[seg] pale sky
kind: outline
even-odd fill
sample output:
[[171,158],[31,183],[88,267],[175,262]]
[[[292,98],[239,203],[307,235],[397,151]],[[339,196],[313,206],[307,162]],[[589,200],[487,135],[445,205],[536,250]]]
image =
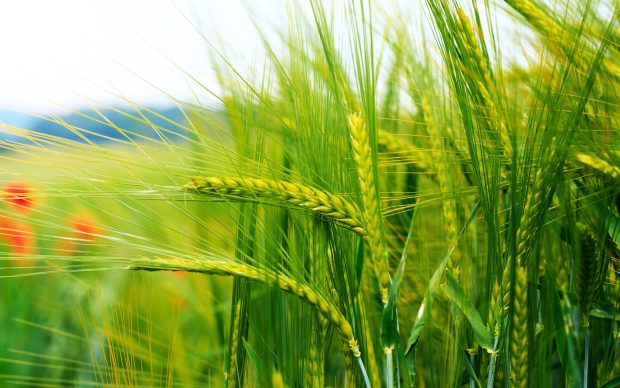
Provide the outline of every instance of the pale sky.
[[[192,91],[200,92],[195,84],[189,83],[184,71],[199,79],[210,87],[217,87],[210,67],[207,44],[201,34],[214,43],[225,41],[231,54],[243,47],[243,55],[238,55],[235,65],[249,68],[261,51],[260,41],[247,14],[247,7],[239,0],[214,1],[210,2],[186,0],[0,0],[0,109],[12,109],[28,111],[56,111],[85,105],[89,99],[105,103],[118,103],[117,93],[142,104],[159,103],[167,100],[149,82],[177,97],[189,97]],[[253,6],[251,10],[252,18],[266,25],[282,24],[284,12],[283,1],[268,1],[268,15],[263,8]]]
[[[214,44],[223,45],[234,66],[243,72],[253,68],[259,68],[264,62],[262,44],[252,21],[260,25],[262,31],[286,30],[287,7],[293,2],[285,0],[263,0],[256,2],[237,0],[208,1],[196,0],[0,0],[0,109],[10,109],[34,113],[44,113],[78,109],[93,103],[116,104],[120,101],[116,94],[143,105],[164,103],[170,100],[153,86],[182,99],[192,99],[194,93],[204,96],[209,95],[187,77],[186,72],[217,92],[217,84],[210,64],[209,51],[205,38]],[[421,2],[395,1],[410,5],[410,11],[423,19]]]

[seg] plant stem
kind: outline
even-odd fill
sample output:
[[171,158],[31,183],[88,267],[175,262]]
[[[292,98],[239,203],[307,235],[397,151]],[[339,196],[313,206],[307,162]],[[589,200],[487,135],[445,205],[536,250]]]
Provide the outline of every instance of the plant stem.
[[361,357],[356,357],[365,383],[366,388],[371,388],[371,386],[369,378],[365,367]]
[[587,388],[588,386],[588,370],[589,358],[589,354],[590,332],[589,327],[588,325],[585,329],[584,350],[584,355],[583,378],[583,388]]
[[386,386],[389,388],[393,388],[394,384],[393,377],[393,364],[392,349],[390,348],[386,348],[385,351],[386,361],[385,376]]
[[494,382],[495,367],[497,356],[497,350],[499,339],[499,335],[495,335],[494,337],[493,352],[491,355],[487,383],[486,387],[489,388],[493,388]]
[[[469,361],[471,365],[472,369],[476,370],[475,369],[475,355],[472,353],[470,353],[469,356]],[[475,382],[473,376],[470,376],[470,385],[469,383],[470,388],[474,388],[476,387]]]

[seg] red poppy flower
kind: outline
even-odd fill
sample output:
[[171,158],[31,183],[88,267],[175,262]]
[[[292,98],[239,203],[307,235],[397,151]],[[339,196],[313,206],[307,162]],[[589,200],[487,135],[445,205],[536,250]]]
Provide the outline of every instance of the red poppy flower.
[[6,218],[2,218],[0,221],[0,239],[6,242],[8,245],[12,254],[16,255],[14,261],[16,265],[29,265],[33,261],[26,257],[34,252],[34,234],[30,226]]
[[30,185],[24,182],[15,181],[7,183],[3,190],[3,195],[5,200],[8,204],[21,211],[25,212],[30,211],[34,204],[32,195],[34,190]]
[[84,244],[94,241],[101,232],[100,228],[94,217],[86,214],[79,214],[69,218],[67,223],[68,227],[71,231],[57,242],[56,249],[60,254],[67,255],[73,255],[78,253],[78,250],[84,249]]
[[70,227],[74,231],[77,238],[88,241],[92,241],[96,239],[97,235],[101,233],[101,231],[97,223],[92,217],[85,215],[80,215],[70,218]]
[[184,271],[173,271],[171,272],[174,277],[181,279],[186,278],[188,274],[188,272]]

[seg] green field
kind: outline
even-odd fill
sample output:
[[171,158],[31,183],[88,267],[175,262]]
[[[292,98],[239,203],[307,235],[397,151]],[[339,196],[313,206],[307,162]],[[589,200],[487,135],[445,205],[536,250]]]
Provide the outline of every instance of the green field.
[[[310,0],[311,15],[291,5],[289,26],[277,42],[264,41],[268,61],[255,74],[241,75],[213,45],[213,62],[222,90],[217,109],[174,100],[182,119],[171,123],[146,106],[129,109],[122,128],[102,115],[76,127],[56,115],[48,120],[69,130],[73,138],[7,126],[2,130],[17,136],[0,142],[0,385],[44,387],[86,386],[427,387],[614,387],[620,385],[620,278],[620,98],[620,4],[616,1],[535,1],[475,2],[428,0],[421,3],[425,27],[364,1],[330,5]],[[501,37],[506,20],[523,30],[523,36]],[[111,127],[116,136],[103,139],[88,123]]]

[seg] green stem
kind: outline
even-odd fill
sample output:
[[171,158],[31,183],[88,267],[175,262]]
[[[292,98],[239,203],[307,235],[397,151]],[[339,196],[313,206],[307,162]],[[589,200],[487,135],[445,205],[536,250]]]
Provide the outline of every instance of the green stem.
[[589,355],[590,333],[589,326],[586,326],[585,330],[584,349],[584,355],[583,378],[583,388],[587,388],[588,386],[588,373]]
[[[475,355],[472,353],[470,353],[469,356],[469,361],[473,370],[475,370]],[[472,375],[470,375],[470,382],[469,387],[471,388],[475,388],[476,386],[475,381]]]
[[366,369],[362,360],[361,357],[356,357],[365,383],[366,388],[371,388],[370,380],[369,379]]
[[385,350],[386,362],[385,375],[385,379],[387,388],[392,388],[394,387],[393,364],[392,349],[388,348],[386,349]]
[[493,352],[491,355],[488,378],[486,387],[489,388],[493,388],[494,384],[494,380],[495,368],[497,356],[497,350],[499,339],[499,335],[494,336]]

